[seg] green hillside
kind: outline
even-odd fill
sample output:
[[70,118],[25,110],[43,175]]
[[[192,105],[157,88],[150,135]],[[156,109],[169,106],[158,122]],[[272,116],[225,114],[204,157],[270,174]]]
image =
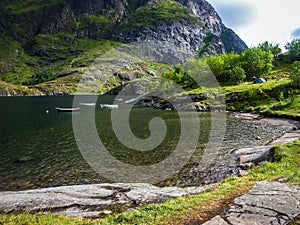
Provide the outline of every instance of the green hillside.
[[[3,0],[0,4],[0,44],[1,48],[0,57],[0,76],[2,95],[14,95],[15,93],[27,95],[41,92],[45,94],[61,92],[66,93],[74,93],[78,81],[82,78],[92,79],[89,71],[101,57],[120,46],[128,42],[142,40],[145,35],[163,43],[167,37],[161,36],[161,29],[155,30],[159,26],[164,26],[162,30],[169,30],[168,42],[171,44],[180,41],[185,41],[190,47],[184,53],[190,54],[191,49],[200,48],[202,43],[202,39],[205,39],[205,44],[211,47],[207,48],[213,55],[214,50],[213,46],[218,44],[220,39],[204,38],[211,35],[212,30],[201,19],[192,14],[191,9],[174,0],[162,0],[158,1],[152,0],[131,0],[125,1],[115,0],[111,1],[103,0],[95,2],[91,0],[83,2],[72,0],[35,0],[13,1]],[[105,71],[99,71],[105,75],[95,78],[95,86],[98,86],[99,93],[103,93],[129,80],[122,80],[124,76],[119,74],[127,73],[126,77],[132,79],[146,75],[153,74],[160,75],[163,70],[170,67],[162,64],[153,68],[152,63],[143,57],[126,63],[134,64],[138,61],[144,61],[140,76],[125,68],[125,64],[115,71],[114,65],[110,65],[112,69],[105,68]],[[195,43],[189,41],[185,35],[180,30],[188,30],[192,34],[194,29],[201,29],[203,33],[197,36]],[[28,86],[32,91],[21,93],[11,90],[11,84],[19,90],[25,90],[22,86]],[[111,79],[106,78],[108,69],[112,71]],[[133,55],[128,58],[136,57],[135,53],[124,52]],[[243,49],[245,44],[240,40]],[[240,51],[240,43],[236,43]],[[169,52],[172,56],[172,46]],[[160,52],[155,56],[160,58]],[[214,38],[218,38],[215,33]],[[208,11],[213,9],[209,7]],[[162,45],[168,46],[168,43]]]

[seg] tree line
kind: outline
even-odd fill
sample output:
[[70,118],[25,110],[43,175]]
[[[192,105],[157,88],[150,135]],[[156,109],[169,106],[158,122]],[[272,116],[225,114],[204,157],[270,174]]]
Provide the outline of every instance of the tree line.
[[[278,44],[274,44],[267,42],[267,41],[255,47],[246,49],[243,53],[239,54],[233,53],[226,53],[219,55],[195,59],[188,62],[190,64],[197,64],[201,61],[208,65],[211,71],[219,82],[227,84],[238,84],[247,81],[251,81],[256,77],[261,77],[265,78],[269,75],[273,68],[278,62],[283,61],[292,64],[291,78],[295,85],[300,85],[300,39],[295,39],[285,45],[287,52],[283,53]],[[162,75],[165,78],[170,79],[184,87],[196,85],[196,84],[184,68],[184,65],[176,65],[172,70]]]

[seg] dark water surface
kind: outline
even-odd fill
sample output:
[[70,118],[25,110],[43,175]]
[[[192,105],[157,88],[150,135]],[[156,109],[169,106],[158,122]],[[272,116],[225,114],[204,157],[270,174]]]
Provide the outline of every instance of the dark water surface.
[[[80,116],[88,110],[95,110],[95,118],[97,130],[102,142],[114,157],[121,161],[135,165],[149,165],[157,163],[171,154],[178,141],[180,134],[180,119],[176,112],[157,110],[146,108],[135,108],[131,113],[130,127],[135,135],[139,138],[147,138],[150,134],[148,124],[151,118],[160,117],[164,119],[168,128],[167,136],[161,144],[152,151],[144,152],[135,151],[127,148],[120,143],[114,134],[110,120],[111,110],[100,109],[99,103],[112,103],[114,96],[103,96],[99,97],[95,108],[81,107],[80,112],[73,113],[57,113],[54,107],[72,107],[73,101],[73,96],[54,96],[52,97],[0,97],[0,104],[0,190],[18,190],[65,185],[110,182],[94,171],[84,159],[76,144],[72,126],[72,116]],[[206,146],[211,128],[211,113],[199,113],[201,131],[198,148],[188,164],[180,173],[165,181],[158,184],[163,185],[176,185],[183,186],[214,182],[234,173],[235,167],[234,160],[229,153],[233,150],[241,147],[262,144],[281,133],[279,129],[262,124],[253,124],[253,121],[233,118],[227,114],[225,137],[214,164],[204,170],[201,169],[201,160],[203,149]],[[186,112],[184,117],[189,118],[190,112]],[[256,136],[260,136],[261,140],[257,140]],[[218,114],[213,116],[218,119]]]

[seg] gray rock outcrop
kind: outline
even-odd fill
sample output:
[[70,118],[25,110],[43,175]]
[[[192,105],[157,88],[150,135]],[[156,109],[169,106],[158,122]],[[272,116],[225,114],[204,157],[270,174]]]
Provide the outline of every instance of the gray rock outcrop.
[[64,215],[71,217],[90,218],[100,217],[104,214],[112,213],[114,209],[118,211],[122,209],[137,207],[152,203],[159,203],[171,198],[201,193],[206,191],[214,186],[192,187],[185,188],[169,187],[160,188],[149,184],[129,184],[124,183],[120,184],[103,184],[81,185],[56,187],[50,188],[12,192],[8,191],[0,193],[0,213],[24,212],[35,213],[39,212],[50,213],[48,212]]
[[137,27],[127,30],[118,32],[115,39],[128,43],[133,43],[136,48],[136,51],[139,55],[148,57],[152,60],[172,64],[182,63],[196,54],[205,55],[213,55],[228,52],[232,52],[241,53],[247,48],[246,44],[230,29],[225,26],[215,10],[207,1],[203,0],[198,1],[196,0],[189,1],[183,0],[177,0],[177,2],[187,9],[191,16],[198,19],[202,23],[195,23],[188,21],[176,21],[165,24],[159,24],[147,27]]
[[242,148],[235,151],[234,153],[237,157],[239,162],[240,167],[244,169],[249,169],[254,163],[254,165],[258,165],[264,162],[272,159],[274,153],[272,147],[274,145],[287,144],[300,139],[300,132],[298,131],[289,131],[280,137],[270,142],[266,145],[262,146],[257,146],[249,148]]
[[280,225],[287,224],[295,218],[300,215],[300,186],[291,186],[287,184],[276,182],[268,182],[264,181],[262,182],[257,182],[252,190],[247,194],[235,199],[233,204],[226,215],[217,216],[204,224],[207,225],[212,225],[216,224],[233,225]]

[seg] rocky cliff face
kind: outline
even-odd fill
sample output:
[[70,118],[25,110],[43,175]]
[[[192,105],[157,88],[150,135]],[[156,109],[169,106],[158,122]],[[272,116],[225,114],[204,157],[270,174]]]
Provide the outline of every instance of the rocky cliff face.
[[[95,42],[104,39],[129,44],[130,48],[122,48],[130,55],[138,56],[142,60],[148,59],[152,61],[167,63],[172,65],[183,62],[196,55],[201,56],[218,54],[231,51],[240,53],[248,46],[231,30],[225,27],[220,18],[212,6],[204,0],[73,0],[45,0],[35,1],[29,0],[17,1],[1,0],[0,5],[0,44],[3,48],[0,54],[0,80],[17,84],[22,84],[33,78],[47,75],[47,79],[51,80],[55,74],[69,74],[66,68],[76,69],[90,66],[96,59],[95,55],[100,55],[110,49],[107,44],[101,47],[97,47]],[[94,48],[90,58],[85,57],[86,61],[82,62],[81,56],[89,51],[90,47]],[[128,70],[121,67],[116,73],[120,70]],[[39,83],[46,82],[42,79]],[[105,42],[99,42],[100,46]],[[7,79],[8,75],[13,77]],[[99,53],[95,53],[98,48]]]
[[[130,22],[129,17],[136,12],[146,8],[150,8],[159,7],[159,3],[166,1],[164,0],[157,1],[153,0],[143,1],[119,0],[88,0],[84,1],[76,0],[66,0],[56,1],[52,0],[46,2],[35,10],[23,8],[21,4],[8,3],[9,1],[2,2],[0,6],[2,15],[0,27],[4,30],[9,31],[13,38],[19,41],[25,41],[40,33],[54,34],[58,32],[67,32],[72,33],[78,36],[89,36],[96,39],[103,38],[112,39],[128,43],[136,42],[140,43],[144,42],[148,43],[152,43],[151,47],[166,48],[163,52],[171,54],[175,47],[174,55],[183,61],[186,55],[190,56],[196,53],[200,50],[210,55],[231,51],[238,52],[242,51],[247,47],[243,41],[231,30],[225,27],[220,18],[212,6],[204,0],[175,0],[179,3],[176,7],[180,7],[193,17],[198,19],[199,23],[180,18],[145,25],[128,27],[124,29]],[[203,49],[208,41],[212,44],[209,48]],[[139,19],[149,20],[153,18],[133,18],[136,20]],[[154,18],[156,14],[148,14]],[[107,28],[107,23],[111,24]],[[103,32],[104,28],[108,31]],[[171,0],[166,0],[167,2],[171,2]]]
[[152,59],[171,64],[179,63],[185,61],[193,55],[198,54],[198,56],[219,54],[234,51],[232,52],[240,53],[247,48],[246,44],[230,29],[225,27],[217,13],[211,5],[206,0],[175,0],[183,6],[192,17],[199,19],[200,23],[196,23],[189,21],[174,21],[166,24],[162,24],[146,27],[139,27],[118,33],[117,40],[128,43],[135,43],[141,51]]

